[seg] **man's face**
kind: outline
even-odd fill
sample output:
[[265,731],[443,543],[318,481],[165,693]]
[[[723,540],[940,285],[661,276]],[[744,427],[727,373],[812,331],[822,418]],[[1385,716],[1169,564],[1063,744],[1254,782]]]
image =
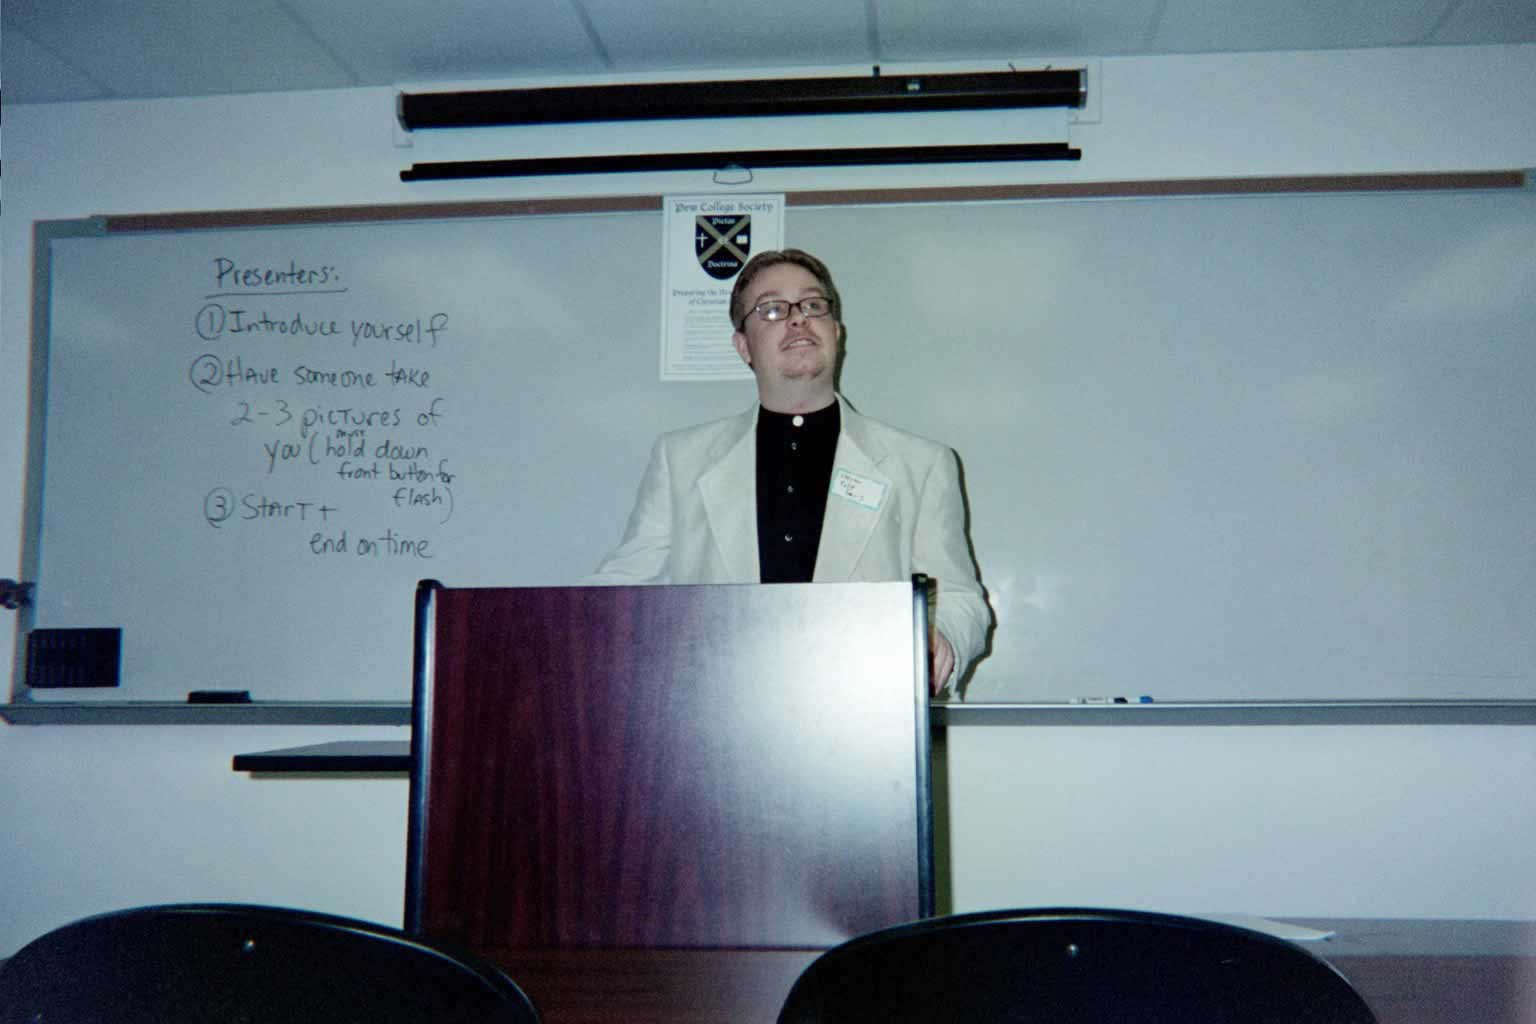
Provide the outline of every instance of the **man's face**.
[[792,302],[813,297],[827,298],[825,291],[812,273],[796,264],[780,263],[759,272],[750,284],[746,300],[748,312],[742,329],[733,334],[733,343],[737,352],[753,369],[759,381],[784,379],[810,382],[824,378],[830,388],[837,361],[840,332],[840,322],[831,314],[815,318],[807,318],[798,307],[792,308],[785,319],[772,322],[761,319],[753,310],[757,304],[774,298]]

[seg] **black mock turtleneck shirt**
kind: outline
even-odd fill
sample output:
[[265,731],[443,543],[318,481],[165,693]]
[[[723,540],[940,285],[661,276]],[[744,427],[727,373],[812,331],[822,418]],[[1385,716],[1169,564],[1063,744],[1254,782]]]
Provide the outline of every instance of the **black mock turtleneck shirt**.
[[759,409],[756,436],[756,480],[760,578],[762,583],[810,582],[814,571],[840,427],[840,405],[835,400],[829,407],[812,413],[795,415]]

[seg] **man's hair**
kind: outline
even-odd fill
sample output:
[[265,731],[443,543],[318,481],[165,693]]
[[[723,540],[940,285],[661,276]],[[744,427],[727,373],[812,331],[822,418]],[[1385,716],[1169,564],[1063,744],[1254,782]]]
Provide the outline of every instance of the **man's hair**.
[[730,299],[730,315],[733,326],[738,330],[743,330],[745,319],[751,310],[746,304],[748,300],[747,292],[756,276],[770,267],[788,263],[804,268],[815,277],[831,304],[831,315],[841,322],[841,300],[828,268],[816,257],[800,249],[765,250],[753,256],[738,273]]

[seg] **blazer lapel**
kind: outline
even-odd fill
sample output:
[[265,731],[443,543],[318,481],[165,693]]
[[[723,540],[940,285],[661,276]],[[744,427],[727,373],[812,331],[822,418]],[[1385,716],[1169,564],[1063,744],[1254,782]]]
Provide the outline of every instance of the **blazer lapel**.
[[[818,582],[837,582],[851,580],[875,527],[887,513],[894,500],[891,480],[878,468],[887,453],[865,428],[864,420],[843,401],[842,426],[834,458],[832,489],[828,496],[813,579]],[[860,487],[857,501],[838,494],[839,475],[847,473],[855,479],[869,482]],[[869,507],[870,501],[878,491],[878,507]]]
[[757,530],[755,430],[757,410],[755,406],[739,419],[737,429],[723,436],[710,455],[715,463],[699,476],[698,486],[708,521],[729,579],[744,582],[757,582],[760,578]]

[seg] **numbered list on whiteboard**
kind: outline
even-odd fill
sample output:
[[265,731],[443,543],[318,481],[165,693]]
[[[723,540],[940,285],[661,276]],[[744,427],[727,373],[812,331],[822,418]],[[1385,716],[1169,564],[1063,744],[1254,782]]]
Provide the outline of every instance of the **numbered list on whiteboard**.
[[225,479],[211,480],[202,498],[201,516],[210,528],[235,537],[280,526],[284,545],[318,560],[379,561],[428,560],[439,554],[438,530],[454,518],[459,473],[451,447],[453,406],[446,392],[457,323],[449,309],[408,307],[377,296],[364,300],[351,290],[347,266],[294,259],[271,266],[217,255],[208,267],[207,287],[188,316],[199,350],[186,363],[186,384],[203,398],[210,426],[227,434],[238,457],[224,462]]

